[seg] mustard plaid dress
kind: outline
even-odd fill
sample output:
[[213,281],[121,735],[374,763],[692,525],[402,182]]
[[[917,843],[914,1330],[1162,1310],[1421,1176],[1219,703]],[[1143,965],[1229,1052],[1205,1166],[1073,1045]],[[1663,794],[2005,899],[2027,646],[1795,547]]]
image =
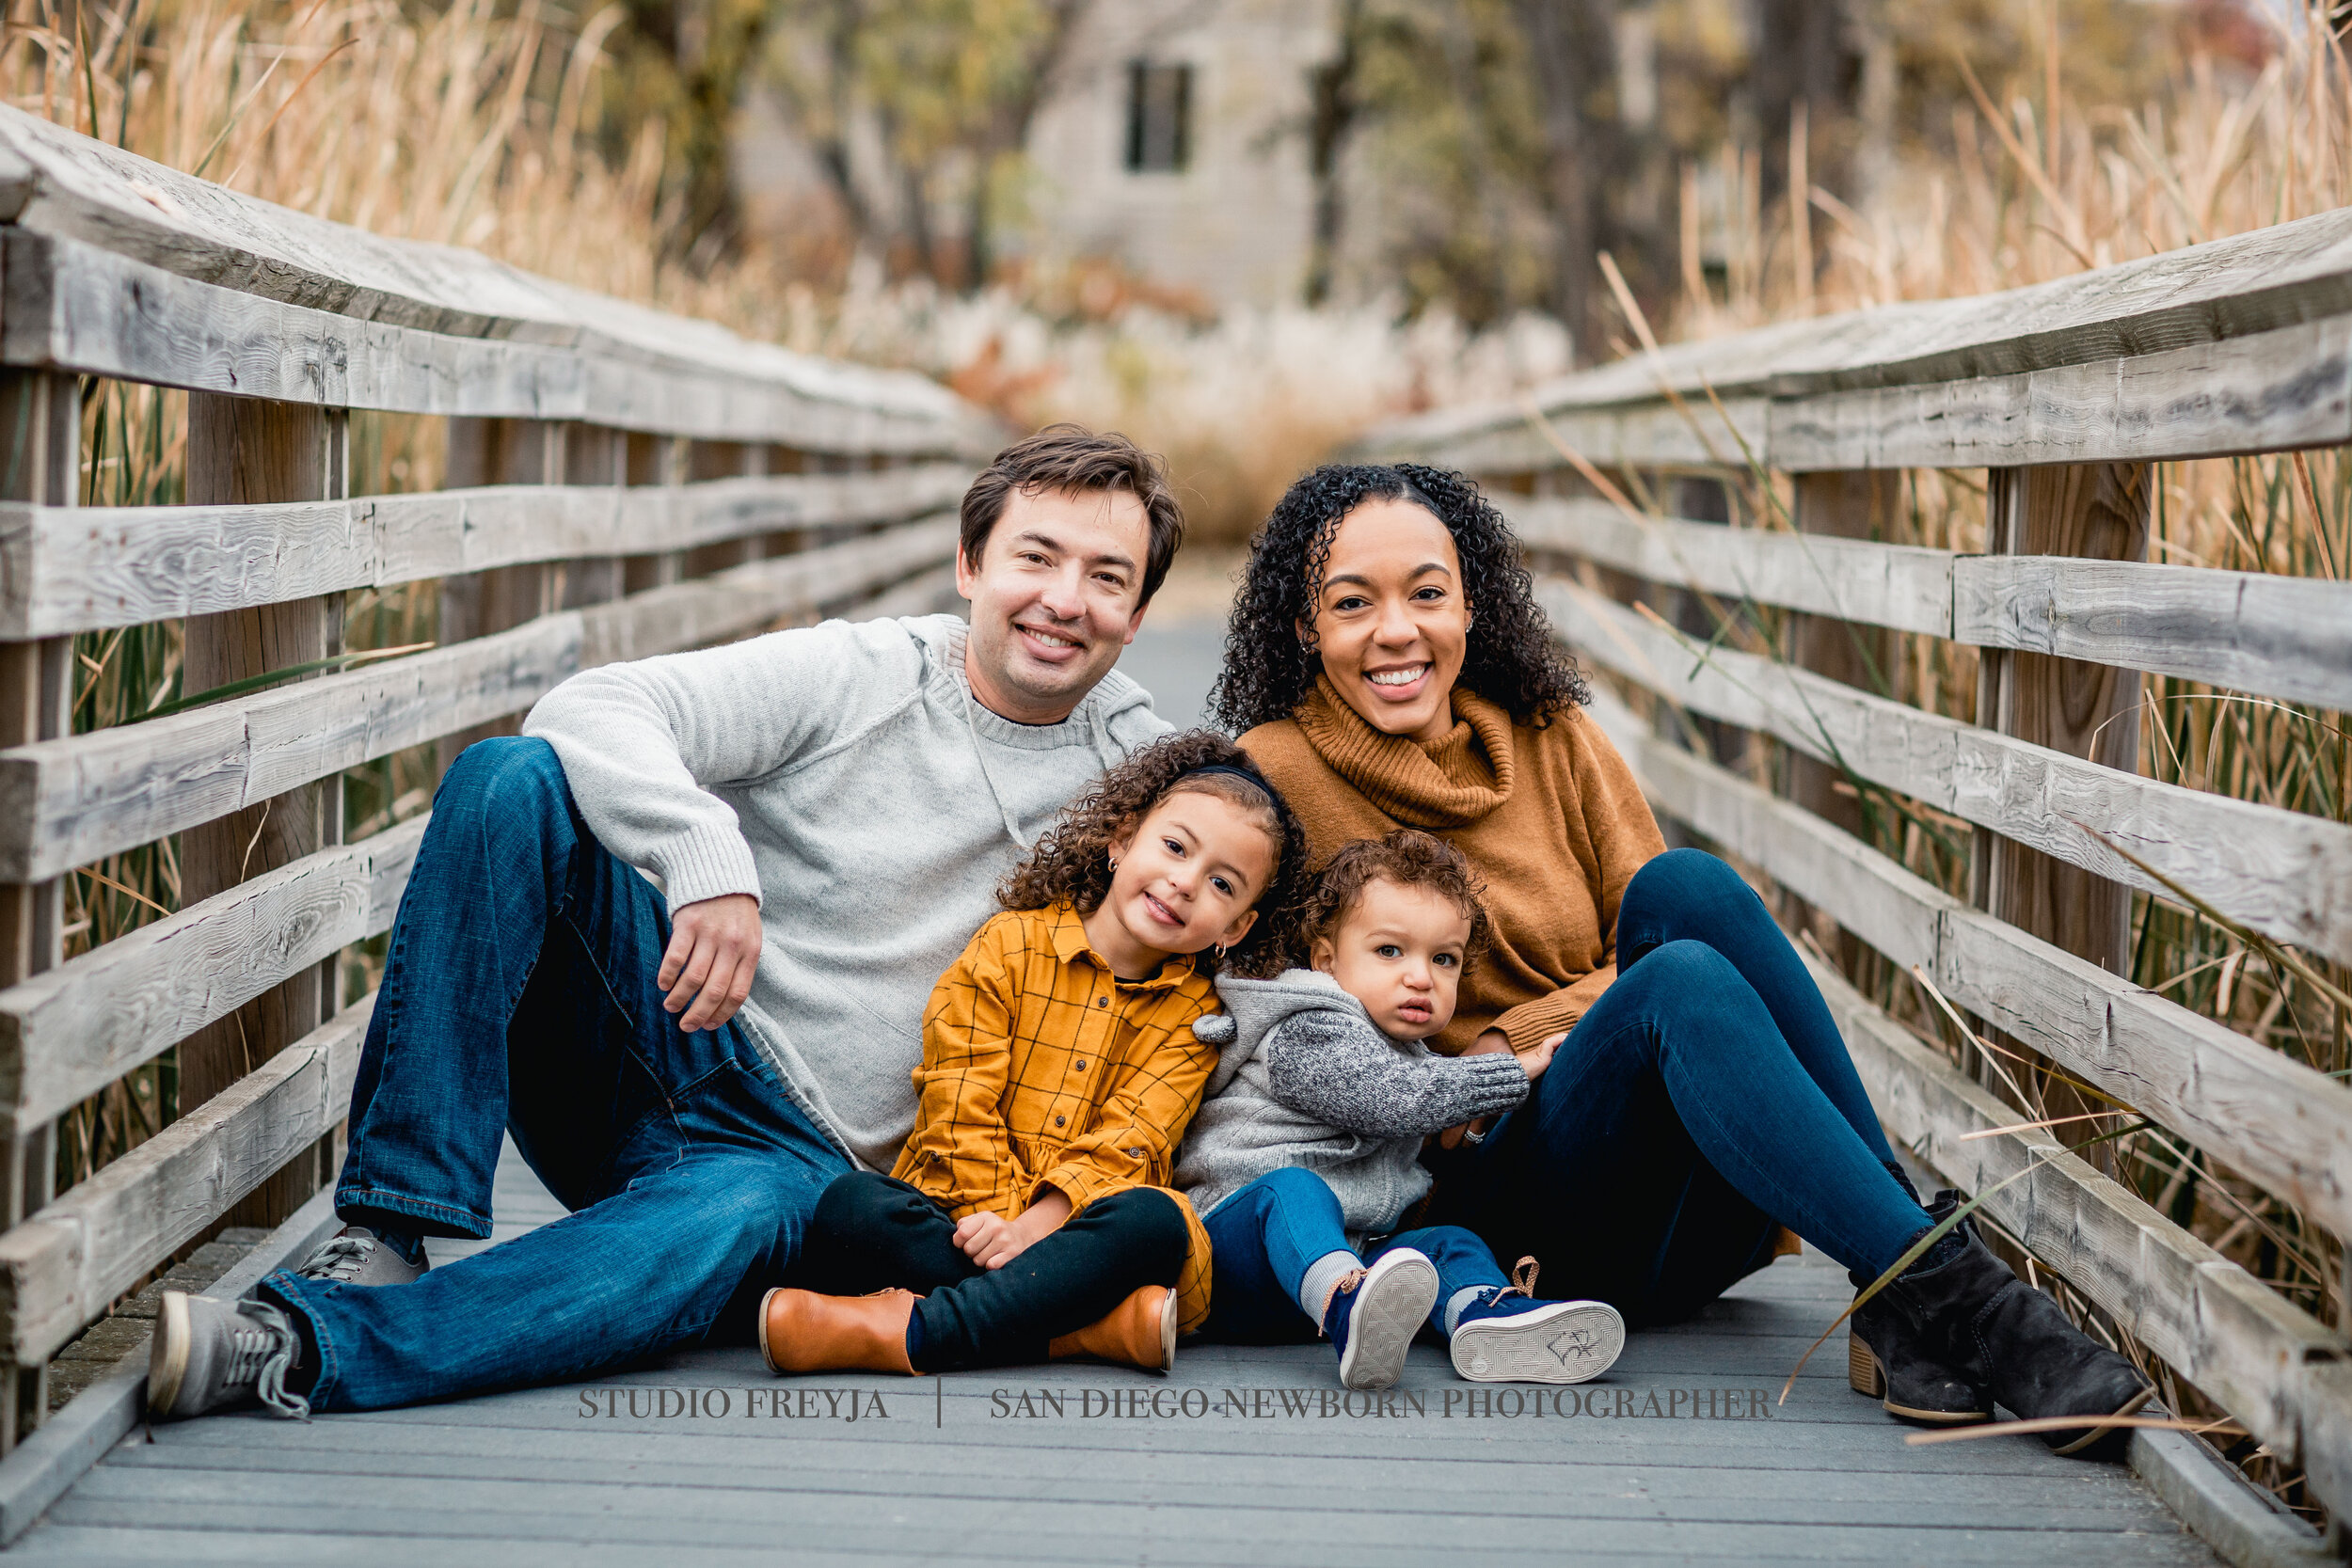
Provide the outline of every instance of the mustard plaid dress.
[[925,1011],[916,1122],[893,1172],[959,1218],[982,1211],[1017,1218],[1049,1184],[1065,1194],[1075,1212],[1115,1193],[1142,1185],[1161,1191],[1181,1205],[1192,1243],[1178,1290],[1180,1327],[1189,1333],[1208,1316],[1211,1269],[1209,1239],[1187,1199],[1170,1188],[1174,1151],[1200,1103],[1218,1050],[1195,1038],[1190,1024],[1217,1008],[1213,984],[1189,957],[1172,957],[1147,981],[1121,981],[1089,944],[1076,910],[1061,903],[1043,910],[1002,912],[985,925],[937,984]]

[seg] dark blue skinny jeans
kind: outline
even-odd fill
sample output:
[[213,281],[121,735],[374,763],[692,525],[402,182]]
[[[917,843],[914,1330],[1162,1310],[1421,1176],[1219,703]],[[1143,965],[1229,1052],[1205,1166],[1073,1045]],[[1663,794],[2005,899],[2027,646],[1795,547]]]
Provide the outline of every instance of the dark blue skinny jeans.
[[1629,881],[1616,927],[1619,976],[1572,1030],[1527,1101],[1507,1115],[1480,1146],[1425,1156],[1439,1177],[1425,1220],[1468,1226],[1501,1258],[1537,1257],[1546,1295],[1606,1300],[1637,1324],[1686,1318],[1739,1278],[1770,1261],[1780,1224],[1866,1277],[1883,1272],[1931,1221],[1886,1169],[1894,1158],[1817,986],[1755,893],[1717,858],[1680,848],[1653,859]]
[[580,818],[553,750],[539,740],[505,737],[469,747],[445,775],[393,927],[387,965],[358,1067],[336,1208],[349,1221],[396,1225],[422,1234],[486,1238],[492,1230],[492,1180],[505,1132],[570,1215],[398,1286],[339,1286],[276,1272],[260,1288],[302,1320],[314,1409],[370,1409],[578,1377],[721,1334],[749,1338],[757,1299],[792,1263],[821,1193],[850,1164],[792,1101],[771,1067],[738,1024],[687,1034],[664,1009],[655,975],[671,932],[664,901],[644,877],[602,848]]
[[1210,1338],[1228,1343],[1281,1344],[1314,1340],[1322,1325],[1303,1309],[1296,1296],[1310,1265],[1334,1251],[1354,1251],[1365,1265],[1396,1247],[1409,1247],[1427,1255],[1438,1272],[1439,1289],[1428,1324],[1442,1338],[1445,1308],[1458,1291],[1470,1287],[1502,1288],[1509,1283],[1487,1246],[1473,1233],[1454,1225],[1423,1227],[1378,1239],[1360,1250],[1351,1246],[1343,1227],[1342,1204],[1323,1178],[1302,1167],[1287,1167],[1255,1180],[1224,1200],[1201,1220],[1212,1243],[1213,1275],[1210,1316],[1201,1330]]

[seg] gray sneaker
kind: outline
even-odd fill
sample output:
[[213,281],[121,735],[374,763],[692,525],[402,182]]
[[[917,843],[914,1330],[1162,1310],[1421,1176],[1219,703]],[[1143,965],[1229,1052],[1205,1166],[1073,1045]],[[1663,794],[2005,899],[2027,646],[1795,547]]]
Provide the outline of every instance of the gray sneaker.
[[308,1418],[309,1400],[285,1388],[285,1378],[299,1361],[300,1340],[282,1309],[257,1300],[231,1302],[167,1291],[164,1293],[151,1346],[148,1403],[151,1418],[176,1419],[256,1402],[284,1417]]
[[319,1246],[295,1272],[303,1277],[328,1283],[374,1286],[410,1283],[426,1272],[426,1263],[410,1264],[395,1248],[380,1240],[370,1227],[353,1225]]

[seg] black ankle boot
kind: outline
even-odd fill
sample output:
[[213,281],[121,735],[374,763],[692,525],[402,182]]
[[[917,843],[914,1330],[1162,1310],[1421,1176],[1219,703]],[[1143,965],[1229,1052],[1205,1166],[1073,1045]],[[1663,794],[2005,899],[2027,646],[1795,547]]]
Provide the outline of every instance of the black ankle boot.
[[[1891,1416],[1912,1423],[1939,1426],[1979,1423],[1990,1418],[1992,1399],[1959,1371],[1929,1354],[1904,1313],[1890,1305],[1883,1291],[1855,1309],[1850,1319],[1849,1380],[1853,1390],[1878,1400]],[[1947,1189],[1926,1212],[1939,1223],[1952,1212],[1962,1195]],[[1901,1168],[1889,1165],[1899,1183],[1918,1200]],[[1850,1273],[1859,1291],[1871,1280]]]
[[[2095,1343],[2069,1322],[2054,1299],[2019,1279],[1963,1223],[1964,1246],[1958,1256],[1930,1270],[1922,1259],[1873,1299],[1902,1319],[1918,1345],[2022,1418],[2126,1416],[2136,1412],[2154,1392],[2126,1358]],[[2092,1425],[2041,1434],[2057,1452],[2095,1457],[2119,1456],[2130,1429]]]

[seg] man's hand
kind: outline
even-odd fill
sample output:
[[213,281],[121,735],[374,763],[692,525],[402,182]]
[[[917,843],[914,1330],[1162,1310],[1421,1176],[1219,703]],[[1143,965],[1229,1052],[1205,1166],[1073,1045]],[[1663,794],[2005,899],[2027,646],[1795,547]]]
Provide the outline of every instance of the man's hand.
[[977,1264],[988,1269],[998,1269],[1062,1225],[1073,1209],[1069,1198],[1057,1189],[1049,1189],[1017,1219],[1009,1221],[994,1213],[983,1212],[967,1215],[958,1223],[952,1237],[958,1246]]
[[732,1018],[749,994],[765,939],[756,898],[747,895],[727,895],[681,906],[673,916],[673,934],[657,976],[657,985],[667,992],[663,1007],[672,1014],[684,1013],[678,1025],[688,1032],[720,1027]]

